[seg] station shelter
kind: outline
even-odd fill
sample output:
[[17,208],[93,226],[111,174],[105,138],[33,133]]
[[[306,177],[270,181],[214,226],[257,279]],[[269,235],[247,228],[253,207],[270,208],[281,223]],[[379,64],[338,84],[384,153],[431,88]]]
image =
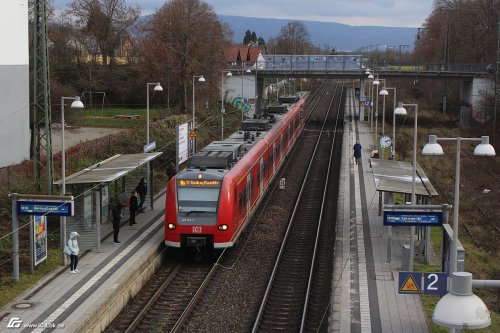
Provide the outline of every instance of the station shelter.
[[[147,179],[148,190],[144,206],[146,208],[153,208],[154,185],[152,172],[153,168],[152,163],[162,152],[153,153],[119,154],[114,156],[66,177],[66,194],[74,195],[75,215],[66,219],[64,231],[67,236],[62,239],[69,239],[69,235],[73,230],[80,234],[79,245],[80,251],[91,250],[100,251],[101,233],[101,226],[106,223],[111,223],[111,206],[113,202],[121,203],[124,207],[122,211],[126,216],[128,212],[128,199],[142,177]],[[59,180],[55,184],[61,187],[63,181]]]
[[[371,163],[376,189],[379,195],[378,208],[378,215],[381,216],[383,204],[394,204],[397,193],[403,196],[403,204],[410,203],[411,201],[413,174],[413,165],[408,162],[391,160],[371,159]],[[430,205],[433,197],[437,196],[438,194],[423,170],[417,162],[416,169],[415,185],[416,205]],[[430,236],[430,231],[429,227],[416,227],[418,245],[425,257],[427,263],[429,260]]]

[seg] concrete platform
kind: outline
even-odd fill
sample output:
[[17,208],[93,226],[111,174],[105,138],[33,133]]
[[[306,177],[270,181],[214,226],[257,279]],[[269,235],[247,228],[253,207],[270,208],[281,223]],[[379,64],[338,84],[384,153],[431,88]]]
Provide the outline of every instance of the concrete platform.
[[[368,122],[355,120],[359,106],[353,95],[353,90],[349,88],[346,100],[342,166],[339,192],[343,194],[339,197],[337,218],[338,222],[337,229],[334,264],[334,277],[332,291],[333,312],[329,319],[329,332],[429,332],[427,324],[418,295],[398,294],[398,276],[402,263],[402,244],[409,243],[409,227],[392,227],[391,248],[391,257],[387,254],[388,228],[383,226],[382,216],[378,216],[378,200],[373,173],[369,161],[371,148],[374,144]],[[353,146],[357,139],[362,146],[362,163],[356,166],[353,156]]]
[[[112,320],[128,301],[132,297],[136,294],[161,263],[161,248],[163,247],[164,233],[163,223],[165,195],[163,194],[155,199],[157,210],[146,209],[145,213],[136,216],[136,225],[129,226],[128,220],[124,219],[119,235],[120,244],[113,244],[111,223],[102,226],[104,238],[101,245],[101,252],[92,251],[80,256],[78,266],[80,273],[71,274],[66,266],[48,276],[36,286],[27,291],[0,311],[0,316],[6,325],[0,325],[0,332],[46,332],[53,326],[57,332],[101,332]],[[9,323],[14,327],[7,327]]]

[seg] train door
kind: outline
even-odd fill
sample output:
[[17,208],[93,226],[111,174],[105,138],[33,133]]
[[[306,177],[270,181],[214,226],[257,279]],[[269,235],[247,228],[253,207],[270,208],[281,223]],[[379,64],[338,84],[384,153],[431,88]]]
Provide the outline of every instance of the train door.
[[264,171],[265,169],[264,160],[262,157],[260,160],[260,164],[258,174],[259,189],[259,193],[262,194],[263,189],[264,185]]
[[247,203],[246,201],[247,209],[247,214],[251,213],[250,212],[251,203],[252,193],[252,175],[249,173],[247,176],[246,193],[247,191]]
[[272,161],[272,171],[273,175],[274,175],[276,167],[276,145],[277,144],[273,143]]

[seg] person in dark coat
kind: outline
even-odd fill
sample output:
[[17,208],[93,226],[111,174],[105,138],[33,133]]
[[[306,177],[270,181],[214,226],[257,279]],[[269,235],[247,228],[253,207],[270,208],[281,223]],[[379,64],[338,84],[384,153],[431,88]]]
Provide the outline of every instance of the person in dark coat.
[[116,202],[112,207],[112,214],[113,232],[114,230],[113,236],[113,240],[114,244],[117,244],[122,243],[118,240],[118,236],[120,228],[120,222],[123,215],[121,212],[121,210],[123,207],[121,203],[120,202]]
[[137,191],[133,190],[131,195],[129,204],[130,218],[130,226],[133,226],[131,225],[136,224],[135,219],[136,213],[137,215],[138,208]]
[[138,208],[138,212],[140,213],[144,213],[144,211],[143,204],[144,204],[147,193],[147,187],[146,178],[144,177],[142,177],[139,183],[136,188],[136,190],[139,195],[140,202],[139,203]]
[[359,142],[359,140],[358,139],[353,147],[353,150],[356,163],[357,166],[360,163],[361,159],[361,155],[362,147]]

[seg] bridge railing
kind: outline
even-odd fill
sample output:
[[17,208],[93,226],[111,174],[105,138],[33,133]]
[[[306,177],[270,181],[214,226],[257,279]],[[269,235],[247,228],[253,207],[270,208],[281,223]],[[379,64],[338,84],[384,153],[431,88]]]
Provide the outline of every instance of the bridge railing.
[[[263,60],[257,61],[257,71],[292,71],[328,71],[341,72],[345,71],[354,72],[359,71],[361,75],[367,68],[371,67],[371,61],[368,61],[360,55],[263,55]],[[373,66],[379,71],[423,72],[430,72],[469,73],[479,73],[484,74],[493,73],[491,65],[485,64],[455,64],[412,62],[385,62],[376,64]]]
[[270,71],[274,70],[307,71],[314,71],[318,70],[331,71],[350,71],[363,70],[362,59],[362,55],[263,55],[265,61],[258,61],[258,70],[265,70]]
[[377,70],[382,71],[393,71],[416,72],[440,72],[463,73],[476,73],[491,74],[493,73],[491,65],[485,64],[459,64],[451,63],[447,64],[441,63],[434,63],[412,62],[391,62],[376,66]]

